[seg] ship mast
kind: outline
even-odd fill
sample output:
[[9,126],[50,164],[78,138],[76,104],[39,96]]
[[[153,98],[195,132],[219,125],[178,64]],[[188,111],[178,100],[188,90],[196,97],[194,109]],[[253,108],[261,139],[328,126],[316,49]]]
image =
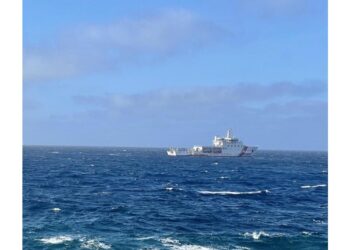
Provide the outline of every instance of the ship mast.
[[233,130],[229,129],[228,128],[226,138],[232,138],[232,131]]

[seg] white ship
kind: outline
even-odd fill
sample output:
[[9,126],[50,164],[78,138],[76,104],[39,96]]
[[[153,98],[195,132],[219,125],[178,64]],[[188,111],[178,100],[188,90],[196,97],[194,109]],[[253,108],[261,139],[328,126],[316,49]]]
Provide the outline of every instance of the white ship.
[[237,138],[233,137],[232,134],[231,129],[228,129],[226,137],[221,137],[215,136],[213,140],[213,146],[194,146],[191,148],[171,148],[166,151],[169,156],[229,156],[233,157],[246,156],[252,155],[259,148],[255,146],[248,146],[244,145],[242,141]]

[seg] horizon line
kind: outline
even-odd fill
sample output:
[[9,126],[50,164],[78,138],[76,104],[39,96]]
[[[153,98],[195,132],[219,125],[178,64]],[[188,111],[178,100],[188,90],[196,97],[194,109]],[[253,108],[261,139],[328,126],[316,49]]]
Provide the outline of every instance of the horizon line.
[[[104,146],[100,145],[65,145],[49,144],[43,145],[45,144],[22,144],[22,147],[80,147],[99,148],[146,148],[161,149],[165,149],[171,147],[169,146],[116,146],[108,145]],[[277,149],[265,148],[259,149],[258,147],[258,151],[286,151],[305,152],[327,152],[328,154],[328,148],[327,150],[315,149]]]

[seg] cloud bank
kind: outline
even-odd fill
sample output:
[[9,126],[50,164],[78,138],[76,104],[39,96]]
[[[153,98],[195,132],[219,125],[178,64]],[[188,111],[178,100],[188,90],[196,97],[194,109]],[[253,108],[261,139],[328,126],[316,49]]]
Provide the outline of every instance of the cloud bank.
[[[108,141],[110,137],[116,136],[121,145],[135,145],[137,142],[131,140],[139,137],[142,142],[149,142],[151,146],[189,146],[194,143],[205,144],[210,143],[210,138],[215,134],[224,133],[228,127],[232,127],[245,142],[256,144],[263,148],[282,149],[327,149],[327,102],[325,96],[327,92],[326,85],[322,83],[315,83],[297,84],[289,82],[280,82],[271,84],[243,83],[230,86],[214,87],[201,87],[184,90],[172,90],[166,89],[131,95],[113,94],[108,94],[100,96],[75,96],[73,100],[87,111],[64,118],[72,122],[91,121],[99,128],[98,122],[103,123],[104,131],[113,131],[113,135],[99,135]],[[134,128],[137,135],[129,136],[120,131],[130,131]],[[61,116],[58,120],[63,120]]]
[[285,106],[289,103],[294,103],[297,107],[301,100],[303,103],[314,102],[321,99],[318,97],[326,92],[326,85],[321,83],[301,84],[297,84],[289,82],[281,82],[270,84],[244,83],[236,84],[231,86],[211,87],[206,87],[200,86],[195,88],[176,90],[163,89],[139,94],[131,94],[127,95],[115,94],[107,94],[103,96],[75,96],[74,99],[76,103],[89,106],[99,107],[115,114],[126,112],[129,114],[133,112],[140,113],[156,113],[163,111],[171,110],[171,114],[189,112],[189,110],[200,110],[211,111],[219,108],[222,110],[240,108],[244,107],[259,110],[263,108],[268,108],[272,109],[274,105],[280,105]]
[[325,83],[319,82],[298,84],[290,82],[279,82],[270,84],[244,83],[218,87],[193,87],[189,89],[162,89],[136,94],[129,94],[111,93],[103,95],[77,95],[72,98],[76,105],[72,105],[73,111],[60,115],[53,111],[50,116],[39,119],[26,119],[24,128],[25,140],[34,141],[41,137],[40,144],[48,144],[52,143],[68,145],[88,145],[115,146],[192,146],[194,143],[208,145],[213,135],[223,134],[229,127],[233,128],[234,133],[248,144],[254,144],[264,149],[327,149],[327,87]]

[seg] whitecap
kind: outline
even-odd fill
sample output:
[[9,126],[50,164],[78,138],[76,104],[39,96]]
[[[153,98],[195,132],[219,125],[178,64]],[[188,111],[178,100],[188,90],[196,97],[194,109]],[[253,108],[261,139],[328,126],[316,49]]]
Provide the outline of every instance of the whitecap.
[[59,154],[61,152],[56,151],[53,151],[49,153],[55,154]]
[[175,250],[216,250],[213,248],[204,246],[189,244],[183,244],[179,242],[180,241],[175,239],[169,238],[164,238],[160,239],[161,243],[165,246]]
[[244,192],[230,191],[198,191],[198,193],[205,195],[247,195],[256,194],[269,193],[269,190],[258,190],[256,191],[248,191]]
[[317,185],[305,185],[300,187],[304,189],[310,188],[325,187],[328,185],[324,184],[319,184]]
[[59,208],[52,208],[52,211],[55,212],[60,212],[62,210]]
[[160,240],[162,244],[169,244],[173,245],[176,244],[176,245],[181,243],[178,241],[178,240],[170,238],[161,238]]
[[259,240],[262,236],[266,237],[270,236],[269,234],[263,231],[260,231],[258,232],[255,231],[251,233],[247,232],[242,235],[246,237],[251,237],[255,240]]
[[314,219],[313,220],[314,223],[324,225],[328,223],[322,220]]
[[171,247],[172,249],[177,250],[215,250],[215,249],[211,247],[207,247],[198,245],[187,244],[185,245],[175,246]]
[[52,236],[54,237],[44,238],[43,238],[39,240],[45,244],[61,244],[65,242],[70,242],[74,240],[71,236]]
[[251,250],[249,249],[251,248],[247,247],[237,245],[233,247],[236,247],[232,250]]
[[308,236],[312,235],[312,233],[311,232],[303,231],[302,234]]
[[83,243],[81,244],[81,248],[88,249],[111,249],[111,245],[109,245],[100,241],[92,239],[88,240],[83,240]]
[[178,184],[168,183],[166,184],[164,189],[167,191],[171,192],[172,191],[182,191],[183,189],[178,187]]
[[211,164],[213,165],[218,165],[219,163],[218,162],[214,162],[214,163]]
[[229,177],[223,176],[221,176],[220,179],[229,179]]
[[135,239],[138,240],[142,240],[140,241],[145,240],[155,239],[155,237],[153,236],[146,236],[144,237],[139,237]]

